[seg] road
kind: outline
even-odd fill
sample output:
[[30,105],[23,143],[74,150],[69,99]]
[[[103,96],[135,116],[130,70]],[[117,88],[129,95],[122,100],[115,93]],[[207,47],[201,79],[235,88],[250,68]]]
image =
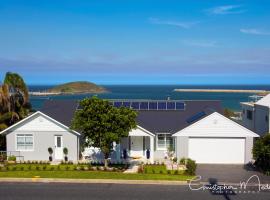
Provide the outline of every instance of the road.
[[257,200],[270,199],[270,192],[262,191],[254,193],[238,194],[213,194],[210,190],[200,191],[191,191],[189,186],[184,186],[148,185],[140,185],[106,184],[85,184],[63,183],[2,183],[0,185],[0,199],[7,200],[29,200],[33,199],[38,200],[66,200],[70,199],[83,200],[96,200],[94,199],[103,200],[133,200],[137,199],[148,200],[163,200],[167,199],[178,200],[217,200],[221,199],[226,200],[248,200],[255,199]]

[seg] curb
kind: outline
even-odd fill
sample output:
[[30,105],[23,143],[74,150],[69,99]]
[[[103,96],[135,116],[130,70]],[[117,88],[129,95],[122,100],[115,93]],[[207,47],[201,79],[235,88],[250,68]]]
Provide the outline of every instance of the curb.
[[0,178],[0,182],[18,182],[27,183],[31,182],[40,183],[95,183],[114,184],[127,184],[146,185],[188,185],[188,181],[172,181],[152,180],[128,180],[118,179],[120,180],[112,179],[62,179],[48,178],[44,178],[35,177],[31,178]]

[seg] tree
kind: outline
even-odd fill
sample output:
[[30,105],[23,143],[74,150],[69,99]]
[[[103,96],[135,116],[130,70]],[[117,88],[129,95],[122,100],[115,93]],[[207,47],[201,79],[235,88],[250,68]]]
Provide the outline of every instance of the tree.
[[236,117],[236,115],[233,110],[226,108],[224,110],[224,116],[228,117],[226,118]]
[[106,168],[108,165],[108,159],[110,154],[113,150],[113,142],[119,143],[122,137],[127,137],[131,129],[135,128],[137,124],[135,120],[137,115],[136,112],[128,108],[123,107],[117,108],[111,105],[109,101],[103,100],[96,97],[91,98],[87,98],[81,101],[80,104],[81,109],[76,111],[75,115],[73,119],[71,128],[77,130],[81,132],[83,136],[83,141],[85,146],[91,146],[99,148],[104,155],[104,163]]
[[[29,96],[27,87],[22,77],[16,73],[7,72],[4,81],[2,85],[0,85],[0,131],[1,131],[27,116],[31,108],[31,104],[29,102]],[[5,137],[0,137],[0,147],[1,149],[5,149]]]
[[266,171],[270,171],[270,134],[268,134],[258,139],[257,140],[254,145],[253,150],[253,157],[255,160],[255,166],[256,166],[260,169],[266,172]]

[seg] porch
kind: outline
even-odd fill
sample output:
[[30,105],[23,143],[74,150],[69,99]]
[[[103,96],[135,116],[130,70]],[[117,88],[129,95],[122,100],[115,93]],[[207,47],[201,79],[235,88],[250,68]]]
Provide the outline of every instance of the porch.
[[145,162],[149,161],[151,163],[155,162],[154,161],[154,134],[151,133],[146,130],[139,127],[140,128],[135,129],[130,132],[128,137],[122,139],[120,146],[121,152],[121,158],[124,158],[125,156],[130,159],[136,161],[136,160]]

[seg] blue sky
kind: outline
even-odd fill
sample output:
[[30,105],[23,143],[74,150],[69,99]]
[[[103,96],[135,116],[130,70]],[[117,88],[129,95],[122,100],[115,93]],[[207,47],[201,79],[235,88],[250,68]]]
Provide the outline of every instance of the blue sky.
[[171,1],[147,0],[109,0],[62,0],[26,0],[0,0],[0,79],[7,71],[18,72],[23,76],[28,84],[52,84],[80,80],[86,80],[102,84],[270,84],[270,1],[266,0],[255,1],[243,0],[202,0]]

